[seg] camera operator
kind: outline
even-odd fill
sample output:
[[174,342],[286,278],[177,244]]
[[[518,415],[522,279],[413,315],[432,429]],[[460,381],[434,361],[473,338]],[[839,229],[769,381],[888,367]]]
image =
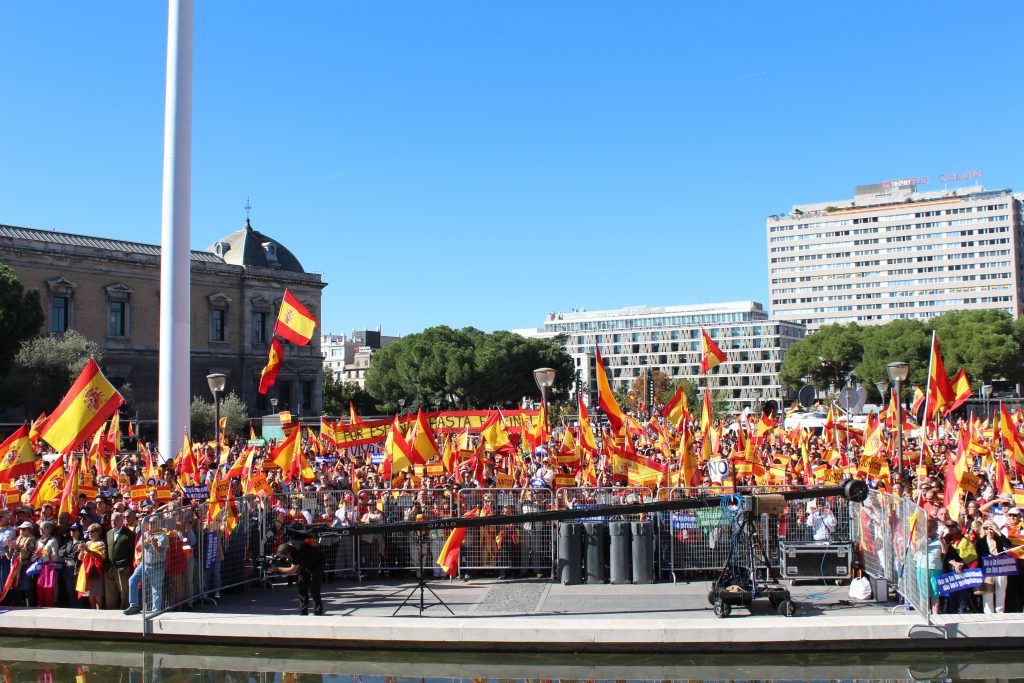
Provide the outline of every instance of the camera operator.
[[310,544],[302,543],[297,546],[290,543],[283,543],[277,548],[277,556],[291,564],[282,567],[272,566],[268,567],[268,571],[286,575],[297,575],[297,585],[300,602],[300,615],[307,615],[310,597],[312,597],[315,615],[324,615],[324,608],[320,590],[323,577],[323,569],[325,562],[325,557],[321,551]]

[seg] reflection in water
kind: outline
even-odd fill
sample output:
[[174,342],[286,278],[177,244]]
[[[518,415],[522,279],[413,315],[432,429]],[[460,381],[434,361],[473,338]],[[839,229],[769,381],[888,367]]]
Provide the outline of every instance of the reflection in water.
[[535,680],[586,681],[666,681],[721,680],[944,680],[1013,679],[1024,673],[1024,654],[1015,651],[870,653],[740,655],[557,655],[453,653],[403,653],[317,649],[295,650],[233,646],[187,646],[0,638],[0,678],[3,682],[148,683],[302,683],[306,682],[375,683],[465,682]]

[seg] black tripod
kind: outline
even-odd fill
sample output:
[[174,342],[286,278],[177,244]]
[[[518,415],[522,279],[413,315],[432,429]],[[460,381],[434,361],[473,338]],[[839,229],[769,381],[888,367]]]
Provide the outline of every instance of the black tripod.
[[[425,532],[418,532],[419,557],[418,580],[417,585],[412,588],[402,603],[394,612],[393,617],[414,598],[418,591],[419,599],[419,616],[422,616],[425,609],[438,605],[442,606],[455,616],[453,611],[427,583],[424,562],[424,558],[426,554],[426,546],[430,536]],[[429,592],[437,602],[425,604],[425,592]]]

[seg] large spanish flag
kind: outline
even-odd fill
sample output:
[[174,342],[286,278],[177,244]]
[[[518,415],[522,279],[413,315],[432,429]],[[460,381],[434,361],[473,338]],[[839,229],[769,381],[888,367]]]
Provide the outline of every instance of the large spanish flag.
[[270,462],[282,470],[284,482],[290,483],[293,478],[293,463],[297,453],[302,451],[299,436],[300,430],[298,425],[283,427],[285,437],[267,457]]
[[276,378],[283,362],[283,349],[279,340],[275,336],[271,342],[269,353],[268,362],[262,370],[258,389],[258,393],[265,395],[269,389],[276,382]]
[[488,448],[496,453],[510,453],[514,448],[503,419],[499,412],[494,411],[481,427],[480,433],[483,440],[486,441]]
[[96,432],[105,421],[112,416],[123,403],[123,399],[101,372],[95,360],[90,358],[82,372],[59,405],[51,414],[40,430],[40,437],[60,452],[68,452]]
[[1024,445],[1011,416],[1004,405],[1000,402],[1000,437],[1003,445],[1009,455],[1011,455],[1019,476],[1024,476]]
[[970,381],[965,370],[961,369],[952,381],[952,387],[955,395],[955,399],[947,409],[947,413],[954,411],[974,395],[971,388]]
[[933,331],[931,350],[930,369],[926,399],[926,413],[924,417],[924,423],[939,420],[956,398],[956,393],[947,376],[937,340],[937,333]]
[[609,382],[599,347],[596,349],[596,375],[598,387],[598,403],[605,413],[614,432],[620,431],[624,420],[624,415],[615,398]]
[[23,425],[0,445],[0,482],[8,482],[20,476],[33,473],[35,469],[35,455],[32,447],[28,429]]
[[661,413],[677,431],[682,429],[683,421],[691,419],[688,407],[687,398],[685,392],[685,387],[681,384],[669,402],[663,408]]
[[578,395],[579,437],[579,443],[582,448],[591,454],[596,453],[597,449],[596,441],[595,437],[586,406],[582,399],[582,395]]
[[424,464],[429,460],[435,457],[439,454],[437,448],[436,441],[436,437],[431,426],[420,408],[412,428],[412,433],[409,439],[409,443],[412,449],[422,460],[420,464]]
[[726,355],[716,344],[703,328],[701,328],[702,344],[701,372],[706,373],[726,360]]
[[285,339],[299,346],[304,346],[312,339],[317,323],[315,316],[304,306],[286,289],[284,295],[275,327],[275,333]]

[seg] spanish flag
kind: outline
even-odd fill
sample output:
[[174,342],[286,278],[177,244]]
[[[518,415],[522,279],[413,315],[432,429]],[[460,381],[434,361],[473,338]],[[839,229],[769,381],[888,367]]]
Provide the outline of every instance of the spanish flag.
[[1000,434],[1002,443],[1008,454],[1012,456],[1017,471],[1019,476],[1024,476],[1024,445],[1013,421],[1005,406],[1000,402]]
[[951,405],[947,408],[947,413],[954,411],[974,395],[971,388],[970,381],[965,370],[961,369],[952,381],[952,386],[955,396],[954,400]]
[[326,440],[328,444],[336,446],[335,426],[328,418],[321,417],[320,435],[321,439]]
[[[464,526],[452,530],[440,552],[436,562],[449,576],[454,577],[458,576],[459,558],[460,552],[467,530]],[[473,517],[477,517],[481,510],[477,507],[469,511],[464,517],[468,518]]]
[[283,349],[279,340],[276,337],[272,339],[267,366],[262,369],[258,390],[260,394],[265,395],[270,387],[274,385],[278,373],[283,361]]
[[597,449],[595,437],[586,406],[582,400],[582,396],[578,394],[579,436],[579,445],[586,451],[592,454],[596,453]]
[[296,345],[303,346],[309,343],[313,336],[317,321],[310,311],[304,306],[286,289],[284,295],[275,327],[274,333]]
[[485,440],[489,448],[496,453],[507,453],[513,450],[513,446],[506,427],[500,413],[495,411],[490,416],[482,426],[480,434],[483,440]]
[[359,417],[352,401],[351,400],[349,405],[350,411],[350,426],[360,426],[366,423]]
[[421,465],[438,455],[435,435],[432,428],[420,408],[412,428],[412,434],[409,440],[411,448],[422,460]]
[[293,477],[293,463],[296,452],[300,447],[298,435],[300,430],[298,425],[284,427],[285,438],[281,442],[270,454],[268,458],[271,462],[282,470],[284,480],[290,484]]
[[28,429],[23,425],[0,445],[0,482],[8,482],[20,476],[33,473],[35,469],[35,455],[32,447]]
[[82,372],[64,398],[40,429],[40,437],[60,452],[68,452],[98,430],[102,424],[116,412],[123,402],[123,399],[101,372],[94,359],[90,358]]
[[411,448],[402,432],[397,414],[395,417],[386,437],[384,448],[386,458],[383,464],[382,472],[385,484],[389,483],[394,477],[414,464],[415,457]]
[[706,373],[726,360],[726,356],[703,328],[701,328],[702,344],[701,373]]
[[943,361],[937,341],[937,333],[933,331],[931,350],[931,358],[926,403],[926,413],[923,421],[926,423],[940,418],[956,398],[956,394],[946,374]]
[[64,491],[65,477],[65,471],[62,456],[58,455],[46,472],[41,478],[33,491],[29,500],[29,505],[34,509],[38,509],[45,503],[58,499]]
[[77,514],[79,487],[80,458],[75,457],[70,461],[71,468],[67,478],[67,481],[62,491],[58,510],[58,514],[66,512],[73,516]]
[[661,412],[662,414],[677,431],[682,428],[683,421],[691,419],[688,407],[687,398],[685,392],[685,387],[681,384],[669,402],[665,404]]
[[458,455],[458,448],[453,442],[450,435],[446,436],[441,456],[441,460],[444,471],[450,474],[454,472],[455,465]]
[[599,404],[606,414],[613,432],[620,432],[624,419],[624,415],[615,398],[608,379],[599,348],[596,348],[596,370]]

